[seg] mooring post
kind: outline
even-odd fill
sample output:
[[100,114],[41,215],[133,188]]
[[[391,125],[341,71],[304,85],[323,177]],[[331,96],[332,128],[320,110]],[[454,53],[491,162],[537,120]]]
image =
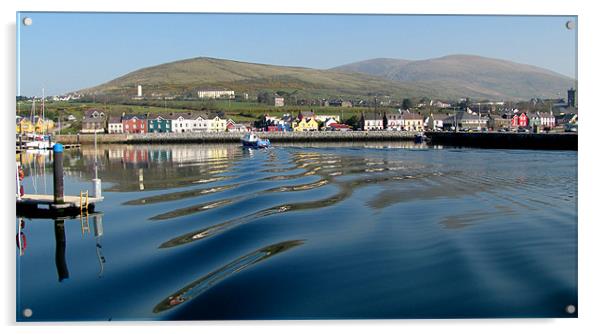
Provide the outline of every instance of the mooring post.
[[64,204],[64,194],[63,171],[63,145],[59,143],[56,143],[53,148],[54,161],[53,162],[53,171],[54,193],[54,204]]

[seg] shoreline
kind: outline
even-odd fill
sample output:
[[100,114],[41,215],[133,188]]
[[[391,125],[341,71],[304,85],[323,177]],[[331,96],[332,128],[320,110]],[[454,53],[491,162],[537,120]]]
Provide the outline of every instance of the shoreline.
[[[532,149],[555,150],[578,150],[578,135],[573,133],[534,134],[530,133],[468,133],[446,132],[425,132],[426,136],[430,139],[432,144],[437,145],[490,148]],[[261,132],[257,134],[262,138],[267,139],[274,143],[346,142],[409,141],[413,141],[417,131],[351,131],[347,132]],[[159,133],[137,134],[100,134],[96,135],[98,144],[169,144],[192,143],[238,143],[244,133],[234,132],[190,133]],[[80,134],[78,135],[57,135],[52,139],[63,144],[94,144],[94,134]]]

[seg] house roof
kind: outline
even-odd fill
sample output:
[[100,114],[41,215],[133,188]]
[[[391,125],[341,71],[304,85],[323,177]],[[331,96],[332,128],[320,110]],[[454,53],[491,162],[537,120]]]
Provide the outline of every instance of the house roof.
[[460,122],[464,120],[480,120],[478,119],[486,120],[486,117],[481,116],[473,114],[466,112],[459,112],[456,114],[456,118],[457,122]]
[[177,119],[181,117],[185,119],[192,120],[199,118],[197,117],[201,117],[204,119],[215,118],[213,117],[208,117],[210,116],[206,113],[196,111],[198,112],[187,112],[171,113],[167,114],[169,115],[161,116],[167,119],[173,119],[171,120]]
[[108,123],[121,123],[121,117],[119,116],[110,116],[109,119]]
[[408,111],[403,111],[402,114],[402,119],[407,120],[422,120],[423,118],[420,114],[414,113],[412,113]]
[[383,120],[383,115],[381,112],[371,111],[370,112],[366,112],[362,114],[362,117],[366,120]]
[[93,113],[97,113],[99,116],[96,117],[106,117],[104,111],[96,109],[89,109],[84,112],[84,119],[91,118],[95,118]]
[[433,114],[429,116],[432,117],[433,120],[444,120],[450,117],[449,115],[445,114],[435,113],[437,114]]
[[489,118],[496,120],[505,120],[507,119],[502,116],[503,115],[495,114],[489,114]]
[[129,120],[135,118],[142,120],[144,120],[146,119],[146,115],[142,114],[130,115],[128,115],[127,114],[122,116],[122,120]]
[[333,124],[328,125],[329,127],[336,128],[350,128],[350,126],[345,124],[335,123],[331,123]]
[[386,112],[385,115],[388,120],[393,119],[401,119],[402,113],[399,111],[389,111],[391,112]]
[[310,118],[315,117],[315,113],[312,111],[300,111],[299,114],[299,118]]

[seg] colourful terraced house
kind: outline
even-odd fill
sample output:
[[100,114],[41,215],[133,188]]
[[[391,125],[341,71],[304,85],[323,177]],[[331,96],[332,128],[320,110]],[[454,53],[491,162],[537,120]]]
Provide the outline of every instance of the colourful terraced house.
[[172,132],[171,123],[171,119],[168,119],[163,117],[159,115],[149,115],[148,122],[147,131],[150,133],[165,133]]
[[123,129],[124,133],[147,133],[147,126],[146,115],[123,115],[122,117]]
[[293,131],[297,132],[304,131],[318,131],[318,125],[317,121],[313,118],[303,118],[302,120],[294,122],[293,125]]

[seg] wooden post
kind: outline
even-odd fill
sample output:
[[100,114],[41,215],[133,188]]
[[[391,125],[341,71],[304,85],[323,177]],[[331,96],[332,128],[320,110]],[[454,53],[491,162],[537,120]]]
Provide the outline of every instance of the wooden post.
[[53,171],[54,193],[54,204],[60,204],[64,203],[64,194],[63,171],[63,147],[61,143],[56,143],[53,148],[54,161],[53,162]]

